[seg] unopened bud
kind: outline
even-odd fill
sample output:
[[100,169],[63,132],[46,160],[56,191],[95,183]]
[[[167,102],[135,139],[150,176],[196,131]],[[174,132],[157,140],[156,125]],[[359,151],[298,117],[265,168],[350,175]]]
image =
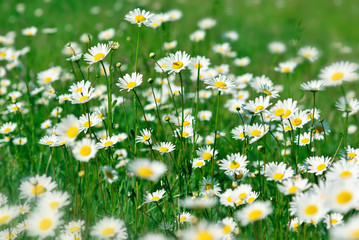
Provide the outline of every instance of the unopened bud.
[[153,79],[151,78],[149,78],[148,81],[151,85],[153,83]]
[[170,117],[168,116],[166,116],[165,119],[165,121],[170,121]]
[[67,45],[69,48],[71,46],[71,42],[68,42]]
[[151,52],[149,55],[150,58],[154,58],[155,57],[155,53]]
[[84,170],[80,170],[78,174],[79,177],[83,177],[85,175],[85,171]]
[[122,64],[119,62],[117,62],[116,65],[117,68],[120,68]]

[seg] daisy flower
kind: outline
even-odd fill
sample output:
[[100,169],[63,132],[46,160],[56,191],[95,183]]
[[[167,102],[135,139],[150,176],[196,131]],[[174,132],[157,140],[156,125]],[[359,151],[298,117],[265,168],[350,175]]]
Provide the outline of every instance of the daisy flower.
[[169,72],[169,74],[174,73],[178,73],[182,70],[185,69],[190,62],[191,58],[185,51],[181,52],[182,51],[178,51],[174,54],[172,53],[171,52],[169,56],[162,59],[158,61],[159,64],[164,71]]
[[349,239],[358,239],[359,237],[359,215],[355,215],[351,217],[350,217],[345,224],[336,227],[331,229],[330,235],[332,238],[333,239],[342,239],[340,240]]
[[109,136],[104,139],[100,139],[100,142],[96,144],[97,149],[100,149],[109,147],[113,147],[118,141],[118,140],[117,136],[115,136],[109,137]]
[[200,69],[200,71],[206,71],[209,67],[210,63],[210,59],[207,58],[203,56],[197,56],[193,58],[192,58],[188,66],[190,70],[198,73],[198,69]]
[[236,215],[241,224],[241,225],[245,226],[251,223],[265,218],[273,212],[272,207],[270,203],[271,202],[266,202],[258,201],[254,203],[246,206],[236,213]]
[[37,236],[41,239],[42,239],[55,236],[55,231],[58,226],[62,223],[61,218],[63,214],[62,212],[56,211],[48,211],[47,208],[40,208],[39,206],[39,208],[30,213],[30,214],[27,219],[27,222],[28,226],[26,230],[27,230],[29,236]]
[[292,231],[296,232],[298,231],[298,227],[303,223],[303,221],[298,219],[296,216],[295,218],[291,219],[288,225],[289,225],[289,227]]
[[290,126],[295,130],[298,128],[302,128],[305,124],[309,122],[310,119],[307,118],[307,115],[305,111],[298,111],[294,113],[293,113],[289,119],[287,120],[290,122]]
[[239,200],[235,192],[231,189],[226,189],[226,191],[219,196],[220,198],[220,204],[222,204],[224,206],[231,207],[235,207],[235,202],[239,202],[237,201]]
[[306,164],[308,164],[308,172],[310,173],[314,173],[317,175],[322,175],[324,171],[326,171],[328,168],[330,164],[331,158],[329,157],[320,156],[316,156],[314,157],[308,157],[306,160]]
[[348,211],[357,207],[359,198],[359,194],[357,190],[357,186],[355,182],[347,182],[349,181],[343,182],[339,181],[332,184],[330,188],[330,192],[328,193],[330,200],[329,199],[331,208],[334,211],[343,213],[347,213]]
[[62,121],[57,125],[56,129],[56,133],[59,137],[59,138],[63,139],[67,142],[74,141],[80,132],[79,130],[80,128],[80,124],[78,119],[73,115],[68,115],[66,118],[62,119]]
[[303,90],[309,91],[313,92],[322,91],[326,88],[325,87],[324,81],[320,80],[313,80],[305,83],[303,83],[300,85]]
[[314,222],[315,223],[322,219],[326,214],[328,210],[326,206],[323,198],[318,194],[314,194],[310,192],[307,193],[295,196],[292,202],[290,202],[290,207],[289,212],[290,210],[291,215],[296,215],[298,218],[303,220],[308,223]]
[[293,101],[293,99],[289,98],[283,101],[279,100],[270,110],[273,120],[279,120],[289,118],[293,113],[297,111],[297,101]]
[[282,53],[286,51],[286,47],[284,43],[280,42],[271,42],[268,46],[269,51],[272,53],[274,53],[278,54]]
[[127,74],[121,78],[119,78],[118,83],[116,84],[121,90],[119,91],[126,90],[129,92],[129,91],[142,84],[142,81],[143,75],[139,73],[133,72],[131,75]]
[[142,129],[144,130],[140,130],[140,133],[137,137],[136,135],[136,140],[137,144],[139,142],[149,145],[148,144],[152,142],[151,138],[152,132],[151,134],[151,130],[147,129]]
[[250,63],[251,62],[249,57],[244,57],[242,58],[236,58],[234,61],[234,65],[242,67],[248,66]]
[[259,96],[259,97],[254,100],[255,101],[250,100],[244,107],[244,109],[247,109],[248,111],[253,113],[256,114],[260,113],[266,110],[266,108],[270,106],[272,104],[268,102],[270,101],[270,99],[267,95],[267,97]]
[[129,164],[129,170],[139,177],[142,178],[152,181],[156,181],[166,172],[167,168],[165,164],[161,162],[157,161],[150,161],[146,159],[139,159],[134,161]]
[[91,88],[91,82],[82,80],[81,82],[75,83],[71,86],[69,91],[71,92],[71,99],[70,99],[72,104],[83,104],[90,101],[91,99],[95,97],[95,90],[92,86]]
[[198,118],[203,121],[210,121],[210,120],[212,116],[212,112],[207,110],[202,110],[204,111],[199,111],[198,114]]
[[304,58],[310,60],[308,61],[313,62],[317,60],[319,56],[319,52],[317,48],[308,46],[304,46],[298,50],[298,55]]
[[308,179],[296,178],[292,178],[294,179],[289,179],[285,180],[280,184],[278,185],[278,189],[285,195],[289,195],[296,194],[300,192],[302,192],[308,189],[311,185],[308,181]]
[[122,240],[127,239],[127,230],[123,221],[112,217],[105,217],[96,223],[93,227],[91,231],[91,236],[95,237],[94,238],[103,240],[107,239],[118,240]]
[[248,125],[243,126],[241,125],[231,130],[232,137],[235,139],[239,140],[243,140],[245,139],[247,135],[246,130],[246,126]]
[[190,35],[190,40],[194,42],[196,42],[203,41],[205,37],[206,34],[205,31],[201,30],[198,30],[194,32]]
[[98,34],[98,39],[101,40],[109,40],[113,38],[115,34],[115,29],[113,28],[109,28],[111,29],[107,29],[102,31]]
[[226,175],[230,175],[239,174],[241,169],[246,168],[247,164],[248,164],[247,157],[246,155],[241,155],[240,153],[236,153],[236,154],[227,155],[227,159],[224,159],[220,161],[219,165],[221,170],[224,170]]
[[343,115],[344,118],[348,112],[349,117],[355,114],[359,111],[359,100],[357,99],[346,99],[346,97],[341,97],[338,102],[336,102],[335,106],[336,106],[338,110],[344,112]]
[[[311,141],[313,140],[313,137],[311,133],[310,132],[306,132],[302,134],[301,134],[298,136],[296,136],[295,143],[299,145],[300,146],[304,146],[309,145]],[[312,138],[312,140],[310,139]]]
[[279,97],[279,91],[275,90],[273,86],[265,84],[260,84],[259,89],[258,87],[258,92],[262,93],[271,98],[275,98]]
[[221,227],[216,224],[204,222],[205,221],[201,221],[199,224],[186,229],[181,232],[181,238],[179,239],[185,240],[194,239],[198,240],[207,239],[214,240],[218,240],[222,239],[223,235]]
[[152,19],[154,16],[154,14],[152,14],[148,11],[137,8],[127,14],[126,13],[125,20],[126,20],[132,24],[137,24],[139,28],[143,24],[146,26],[150,26]]
[[39,206],[41,206],[41,208],[46,208],[51,211],[56,211],[70,204],[69,197],[70,199],[70,195],[66,192],[54,191],[50,192],[45,193],[39,200],[38,205]]
[[38,29],[36,27],[32,26],[33,27],[26,28],[22,30],[22,34],[26,36],[35,36],[37,32]]
[[285,62],[279,63],[279,67],[275,67],[274,70],[282,73],[292,73],[296,67],[297,65],[297,63],[293,61],[289,61]]
[[102,121],[99,117],[98,119],[98,115],[95,111],[95,113],[88,114],[84,114],[80,117],[79,122],[79,131],[82,132],[87,133],[87,130],[91,127],[95,126],[101,122]]
[[320,79],[324,81],[325,86],[334,86],[339,85],[343,83],[343,81],[349,81],[353,73],[358,69],[359,65],[354,63],[340,61],[342,62],[336,62],[328,66],[321,70],[319,77]]
[[166,50],[170,50],[176,47],[177,45],[177,41],[173,41],[171,42],[164,42],[164,44],[163,48]]
[[271,162],[266,164],[264,174],[267,178],[267,180],[272,181],[276,181],[280,182],[293,176],[294,172],[290,166],[289,165],[288,169],[286,164],[282,162],[280,163]]
[[210,195],[210,196],[215,195],[219,195],[221,190],[219,183],[216,179],[213,179],[213,185],[212,182],[212,178],[210,177],[206,178],[203,178],[203,180],[201,186],[201,194],[205,196]]
[[186,208],[195,210],[204,209],[210,208],[214,206],[217,202],[216,198],[212,197],[186,197],[183,201],[182,199],[181,206],[182,206]]
[[336,226],[343,224],[344,221],[343,220],[344,216],[342,214],[336,213],[332,213],[327,215],[324,217],[324,222],[326,225],[327,229],[329,229]]
[[91,65],[95,63],[103,60],[107,55],[110,52],[111,48],[108,44],[98,43],[97,46],[94,46],[89,49],[89,53],[85,53],[84,56],[85,61],[87,61],[89,65]]
[[347,161],[343,158],[342,160],[334,162],[325,176],[328,181],[355,181],[359,180],[359,164],[353,161]]
[[204,166],[206,162],[202,159],[198,158],[194,158],[196,159],[193,159],[192,168],[197,169],[195,168],[200,168]]
[[212,28],[216,25],[217,21],[214,19],[210,18],[206,18],[201,20],[198,22],[198,27],[203,30]]
[[159,151],[162,156],[163,154],[172,152],[175,148],[175,144],[174,146],[171,142],[162,142],[158,144],[155,144],[153,147],[154,150]]
[[112,183],[118,180],[119,178],[118,173],[111,167],[107,165],[105,167],[104,165],[101,169],[104,175],[105,179],[106,180],[110,183]]
[[248,196],[252,190],[252,189],[251,185],[247,184],[242,184],[240,185],[232,191],[234,192],[234,193],[238,198],[239,199],[245,200]]
[[0,128],[0,133],[4,134],[8,134],[12,132],[16,129],[17,125],[17,123],[7,122],[3,124]]
[[19,211],[18,207],[5,205],[0,207],[0,226],[10,223],[11,221],[19,215]]
[[268,125],[264,125],[256,123],[253,125],[249,125],[245,126],[246,136],[248,136],[251,138],[250,143],[256,142],[256,141],[260,139],[269,131],[269,127]]
[[214,149],[210,148],[212,147],[208,145],[202,147],[197,150],[196,149],[196,153],[199,158],[207,161],[213,158],[216,158],[216,156],[218,153],[217,149],[214,153]]
[[219,222],[219,224],[222,228],[222,233],[224,234],[224,238],[222,239],[232,239],[232,232],[236,232],[235,231],[237,227],[237,224],[232,217],[227,217],[223,219]]
[[163,198],[166,191],[163,189],[159,190],[158,190],[152,193],[147,192],[145,196],[144,195],[145,201],[145,203],[153,202],[156,201],[156,202]]
[[83,138],[83,139],[75,143],[75,144],[72,150],[74,157],[79,161],[83,162],[87,162],[91,159],[95,157],[98,150],[96,147],[96,144],[94,140],[87,138]]
[[72,221],[68,223],[64,226],[64,231],[71,234],[81,234],[81,232],[83,232],[85,228],[85,221],[83,220],[80,220],[76,221]]
[[260,193],[252,191],[247,195],[246,202],[250,204],[256,200],[258,198],[259,194]]
[[20,192],[20,197],[30,199],[41,196],[42,195],[46,192],[47,193],[52,191],[57,186],[56,182],[53,182],[51,177],[46,177],[46,175],[42,175],[42,176],[37,175],[34,177],[32,177],[21,182],[21,184],[19,188]]
[[220,74],[218,77],[213,78],[204,80],[206,81],[203,82],[208,85],[206,88],[207,89],[216,89],[219,91],[221,91],[234,88],[235,87],[235,83],[230,79],[225,76]]
[[182,212],[177,219],[179,219],[180,223],[190,222],[190,221],[192,217],[192,215],[188,212]]
[[44,85],[52,83],[60,79],[60,71],[58,71],[54,68],[50,68],[50,69],[43,71],[37,74],[37,81],[40,85]]

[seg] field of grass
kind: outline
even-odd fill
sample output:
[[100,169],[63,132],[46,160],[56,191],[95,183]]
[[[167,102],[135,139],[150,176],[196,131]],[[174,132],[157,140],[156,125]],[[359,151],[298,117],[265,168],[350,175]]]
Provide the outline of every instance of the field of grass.
[[[359,239],[359,178],[358,91],[359,40],[355,25],[359,20],[359,5],[356,0],[282,0],[138,1],[134,0],[84,1],[36,0],[25,2],[0,1],[0,186],[0,239],[193,239],[197,240],[236,239]],[[125,16],[137,8],[156,14],[179,10],[180,17],[174,20],[168,19],[156,28],[145,25],[154,23],[156,16],[148,17],[143,13],[130,16],[142,27],[125,20]],[[205,36],[200,42],[190,40],[190,35],[201,28],[199,21],[206,18],[215,20],[214,26],[202,26]],[[114,28],[114,35],[102,40],[98,33]],[[236,59],[249,57],[250,63],[243,66],[235,65]],[[273,41],[285,46],[285,50],[268,49]],[[316,88],[305,89],[302,84],[316,79]],[[319,52],[297,53],[306,46],[314,47]],[[38,30],[28,36],[21,31],[33,26]],[[222,52],[218,44],[229,43],[230,51]],[[232,30],[240,36],[232,40],[225,34]],[[73,50],[82,57],[73,61],[69,59]],[[81,37],[91,36],[89,42],[81,42]],[[192,60],[179,56],[184,50]],[[141,82],[133,77],[134,71],[140,74]],[[106,44],[105,49],[97,51],[100,43]],[[79,84],[81,80],[88,81],[88,86]],[[163,47],[174,40],[173,47]]]

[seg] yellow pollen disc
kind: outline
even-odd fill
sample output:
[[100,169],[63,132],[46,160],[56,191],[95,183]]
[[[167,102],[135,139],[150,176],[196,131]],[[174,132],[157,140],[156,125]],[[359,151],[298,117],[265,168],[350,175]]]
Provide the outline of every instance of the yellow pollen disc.
[[287,73],[291,71],[292,70],[288,67],[286,67],[282,69],[282,72]]
[[137,175],[141,177],[149,177],[153,175],[153,171],[149,168],[147,167],[143,167],[141,168],[137,171]]
[[38,195],[42,194],[44,192],[45,188],[41,185],[35,185],[32,190],[32,194],[37,196]]
[[299,225],[299,223],[295,223],[294,222],[293,227],[298,227]]
[[12,239],[16,236],[13,234],[8,234],[7,236],[6,234],[6,239]]
[[98,118],[103,119],[104,118],[104,114],[100,114],[98,117]]
[[156,98],[155,101],[157,102],[161,102],[161,98]]
[[308,138],[304,138],[303,140],[302,138],[302,143],[307,143],[311,140]]
[[264,107],[260,105],[255,108],[255,112],[257,112],[263,110],[264,108]]
[[69,230],[71,232],[76,232],[80,230],[80,227],[76,226],[72,226],[74,227],[70,227]]
[[237,98],[241,99],[242,98],[245,96],[243,94],[239,94],[238,96],[237,94]]
[[134,20],[136,23],[140,23],[146,20],[146,18],[142,15],[137,15]]
[[284,176],[284,174],[280,173],[275,173],[272,178],[275,180],[282,180]]
[[145,141],[147,141],[150,137],[150,135],[145,135],[145,137],[144,135],[142,139]]
[[289,188],[288,191],[288,192],[292,194],[296,193],[296,192],[298,188],[297,186],[293,186]]
[[345,192],[341,192],[337,197],[337,202],[341,204],[345,204],[351,201],[352,197],[352,194],[350,192],[344,191]]
[[104,146],[107,147],[113,145],[113,142],[112,141],[108,141],[104,143]]
[[233,201],[231,197],[229,197],[231,196],[227,197],[226,201],[228,202],[232,202]]
[[242,199],[243,199],[247,197],[247,193],[241,193],[237,196]]
[[91,152],[91,147],[87,146],[83,146],[82,148],[81,146],[80,153],[79,151],[80,155],[84,156],[88,156]]
[[293,126],[297,126],[301,125],[302,121],[300,118],[297,118],[292,121]]
[[39,224],[39,228],[42,230],[46,230],[50,228],[52,224],[52,220],[48,218],[46,218],[42,220]]
[[243,132],[239,134],[240,139],[241,138],[245,138],[246,134],[247,133],[243,133]]
[[303,55],[305,56],[303,57],[308,58],[312,55],[308,52]]
[[260,210],[253,210],[253,211],[249,213],[248,218],[249,220],[254,221],[258,220],[262,215],[262,211]]
[[6,52],[0,52],[0,57],[6,57],[7,53],[6,55]]
[[230,165],[230,168],[233,169],[238,169],[240,166],[240,164],[236,162],[232,162]]
[[111,171],[105,171],[105,175],[110,179],[113,179],[114,177],[114,176]]
[[261,134],[261,131],[257,130],[255,130],[251,132],[251,136],[257,136]]
[[48,83],[52,81],[52,78],[50,77],[46,77],[44,80],[45,83]]
[[154,196],[153,198],[152,196],[152,200],[156,201],[160,199],[159,198],[158,196]]
[[353,158],[357,156],[357,154],[353,152],[352,153],[348,153],[347,156],[351,158]]
[[196,69],[201,68],[204,66],[201,64],[197,64],[199,63],[195,64],[194,66]]
[[212,154],[210,153],[204,153],[202,156],[203,159],[208,160],[212,158]]
[[317,167],[318,172],[319,171],[323,171],[326,167],[326,165],[322,163],[323,164],[319,164]]
[[105,228],[102,232],[103,235],[106,236],[112,235],[115,231],[116,230],[112,227],[107,227],[109,228]]
[[19,109],[19,107],[15,106],[11,109],[14,111],[20,110]]
[[167,152],[169,149],[166,147],[162,147],[158,150],[162,152]]
[[343,171],[340,175],[340,177],[344,179],[348,178],[352,176],[352,173],[349,171]]
[[84,127],[89,128],[91,125],[92,127],[93,122],[91,121],[87,121],[84,123]]
[[263,92],[268,95],[272,95],[272,93],[268,90],[264,90]]
[[128,82],[126,85],[127,88],[130,89],[135,88],[133,87],[137,86],[137,83],[135,82]]
[[179,69],[183,67],[183,63],[180,61],[176,61],[172,63],[172,68],[175,69]]
[[187,219],[186,216],[181,216],[180,219],[181,222],[185,221]]
[[231,231],[231,226],[229,225],[224,225],[223,229],[222,230],[223,233],[225,234],[229,234]]
[[78,134],[78,128],[75,126],[73,126],[69,128],[67,132],[67,137],[71,138],[75,138]]
[[11,128],[7,128],[2,131],[5,133],[9,133],[11,130]]
[[189,135],[189,133],[185,132],[183,132],[182,135],[182,137],[188,137]]
[[59,202],[55,201],[50,203],[50,207],[53,209],[57,207],[58,205],[59,207]]
[[341,72],[337,72],[335,73],[331,76],[331,80],[333,81],[337,81],[341,80],[344,76],[345,75]]
[[190,122],[185,120],[182,125],[183,126],[189,126],[190,124]]
[[305,214],[312,216],[313,215],[317,213],[318,211],[318,207],[314,205],[310,205],[306,207],[305,210]]
[[242,199],[239,201],[234,203],[237,205],[239,205],[243,203],[243,199]]
[[250,203],[254,201],[255,199],[256,198],[252,197],[246,200],[248,201],[246,202]]
[[5,216],[0,217],[0,224],[2,224],[6,222],[10,217],[9,215],[5,215]]
[[21,213],[25,212],[27,210],[24,208],[22,208],[18,211]]
[[104,58],[105,56],[105,54],[103,53],[97,53],[94,57],[94,61],[98,61]]
[[356,229],[350,233],[351,240],[352,239],[358,239],[359,237],[359,229]]
[[282,116],[284,113],[284,109],[280,108],[280,109],[275,110],[274,113],[276,116]]
[[195,164],[198,168],[199,167],[203,165],[203,162],[198,162]]
[[317,126],[315,129],[316,133],[322,133],[324,130],[322,126]]
[[336,219],[331,219],[330,222],[331,224],[335,224],[339,221]]
[[207,184],[205,187],[206,190],[210,190],[211,188],[211,184]]
[[285,113],[285,114],[282,115],[283,118],[286,118],[292,113],[291,110],[287,109]]
[[77,89],[76,92],[82,92],[83,87],[81,87]]
[[221,81],[217,82],[213,85],[216,87],[223,88],[227,86],[227,84],[223,82],[219,82]]
[[196,237],[196,240],[213,240],[214,238],[214,237],[211,233],[207,231],[203,231],[203,232],[198,233]]
[[88,96],[82,96],[79,100],[79,102],[82,102],[88,99]]

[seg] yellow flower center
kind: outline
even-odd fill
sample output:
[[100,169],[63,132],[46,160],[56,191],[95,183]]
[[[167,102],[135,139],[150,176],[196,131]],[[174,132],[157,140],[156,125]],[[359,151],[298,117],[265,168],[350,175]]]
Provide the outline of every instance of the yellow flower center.
[[317,126],[315,129],[316,133],[318,133],[318,134],[323,132],[324,130],[322,126]]
[[258,220],[262,215],[262,211],[260,210],[253,210],[253,211],[249,213],[248,218],[249,220],[254,221]]
[[236,162],[232,162],[230,165],[230,168],[233,169],[238,169],[240,166],[240,164]]
[[175,69],[179,69],[183,67],[183,63],[180,61],[176,61],[172,63],[172,68]]
[[93,122],[91,121],[87,121],[84,123],[84,127],[89,128],[91,125],[92,127]]
[[307,143],[311,140],[308,138],[304,138],[303,140],[302,138],[302,143]]
[[293,126],[297,126],[301,125],[302,121],[300,118],[297,118],[292,121]]
[[183,132],[182,135],[182,137],[186,137],[189,136],[189,133],[185,132]]
[[103,235],[106,236],[112,235],[115,231],[116,230],[112,227],[107,227],[109,228],[105,228],[102,232]]
[[153,171],[150,168],[146,167],[144,167],[140,168],[137,172],[137,175],[141,177],[151,177],[149,176],[153,175]]
[[275,109],[274,114],[277,116],[282,116],[284,113],[284,109],[282,108],[280,108],[276,110]]
[[352,174],[350,171],[343,171],[340,175],[340,177],[344,179],[349,178],[353,175]]
[[74,227],[70,227],[69,230],[71,232],[76,232],[80,230],[80,227],[76,226],[72,226]]
[[259,107],[258,105],[255,109],[255,113],[256,112],[260,111],[264,109],[264,106],[259,105]]
[[211,188],[211,184],[206,184],[205,187],[206,190],[210,190]]
[[58,205],[59,207],[59,202],[55,201],[50,203],[50,207],[53,209],[57,207]]
[[222,230],[223,233],[225,234],[229,234],[231,231],[231,226],[229,225],[224,225],[223,229]]
[[303,55],[305,56],[303,57],[308,58],[312,55],[308,52]]
[[331,80],[333,81],[337,81],[341,80],[344,76],[345,75],[341,72],[337,72],[335,73],[331,76]]
[[318,211],[318,207],[315,205],[310,205],[306,207],[305,210],[305,214],[312,216],[313,215],[317,213]]
[[264,93],[268,95],[272,95],[272,93],[268,90],[263,90]]
[[201,64],[197,64],[199,63],[195,64],[194,66],[196,69],[201,68],[204,66]]
[[82,96],[79,100],[79,102],[82,102],[88,99],[88,96]]
[[46,77],[44,80],[45,83],[48,83],[52,81],[52,78],[50,77]]
[[347,156],[351,158],[353,158],[357,156],[357,154],[353,152],[352,153],[348,153]]
[[159,198],[158,196],[154,196],[153,198],[152,196],[152,200],[156,201],[160,199]]
[[318,172],[319,171],[323,171],[326,167],[326,165],[322,163],[323,164],[319,164],[317,167]]
[[9,215],[5,215],[5,216],[0,217],[0,224],[2,224],[6,222],[10,217]]
[[198,233],[196,239],[197,240],[213,240],[214,238],[214,237],[210,232],[206,231],[201,231],[203,232]]
[[223,82],[219,81],[215,83],[214,86],[219,88],[223,88],[227,86],[227,84]]
[[100,52],[101,53],[97,53],[94,57],[94,61],[98,61],[104,58],[105,56],[105,54]]
[[337,202],[341,204],[345,204],[351,201],[352,197],[352,194],[350,192],[344,191],[345,192],[341,192],[337,197]]
[[9,133],[11,130],[11,128],[7,128],[2,131],[5,133]]
[[43,193],[45,189],[44,186],[40,185],[35,185],[32,190],[32,194],[37,196]]
[[237,196],[242,199],[243,199],[247,197],[247,193],[241,193]]
[[212,158],[212,154],[210,153],[204,153],[202,156],[203,159],[208,160]]
[[158,150],[162,152],[167,152],[169,149],[166,147],[162,147]]
[[298,188],[297,186],[293,186],[289,188],[288,191],[288,192],[292,194],[296,193],[296,192]]
[[251,136],[257,136],[261,134],[261,131],[259,130],[255,130],[251,132]]
[[6,235],[6,239],[12,239],[16,236],[15,235],[10,233],[11,234]]
[[107,171],[109,170],[105,171],[105,176],[106,174],[107,178],[112,179],[114,178],[114,176],[111,171]]
[[245,138],[246,134],[247,133],[243,133],[243,132],[239,134],[240,139],[241,138]]
[[79,151],[80,155],[84,156],[84,157],[89,155],[91,152],[91,147],[86,145],[86,146],[81,147],[80,152]]
[[185,120],[182,125],[183,126],[189,126],[190,124],[190,122]]
[[203,162],[198,162],[194,165],[198,167],[199,167],[203,165]]
[[134,20],[136,23],[140,23],[146,20],[146,18],[142,15],[137,15]]
[[243,178],[243,174],[241,173],[237,173],[239,174],[235,175],[235,177],[238,181],[239,180]]
[[286,118],[292,113],[291,110],[287,109],[285,113],[285,114],[282,115],[283,118]]
[[83,87],[81,87],[77,89],[76,92],[82,92]]
[[231,197],[229,197],[231,196],[227,197],[226,201],[228,202],[232,202],[233,201]]
[[130,89],[135,88],[133,87],[137,86],[137,83],[135,82],[128,82],[126,85],[127,88]]
[[39,224],[39,228],[42,230],[46,230],[50,228],[52,224],[52,220],[48,218],[46,218],[42,220],[41,221]]
[[282,72],[287,73],[291,71],[292,70],[288,67],[286,67],[282,69]]
[[187,219],[186,216],[181,216],[180,219],[181,222],[185,221]]
[[256,198],[252,197],[246,200],[248,201],[246,202],[250,203],[254,201],[255,199]]
[[150,135],[145,135],[145,137],[144,135],[142,139],[145,141],[147,141],[150,137]]
[[359,237],[359,229],[356,229],[350,233],[350,237],[353,239],[358,239]]
[[330,222],[331,224],[335,224],[339,221],[336,219],[331,219]]
[[7,53],[6,55],[6,52],[0,52],[0,57],[6,57]]
[[284,174],[280,173],[276,173],[273,175],[273,179],[276,180],[282,180],[284,176]]

